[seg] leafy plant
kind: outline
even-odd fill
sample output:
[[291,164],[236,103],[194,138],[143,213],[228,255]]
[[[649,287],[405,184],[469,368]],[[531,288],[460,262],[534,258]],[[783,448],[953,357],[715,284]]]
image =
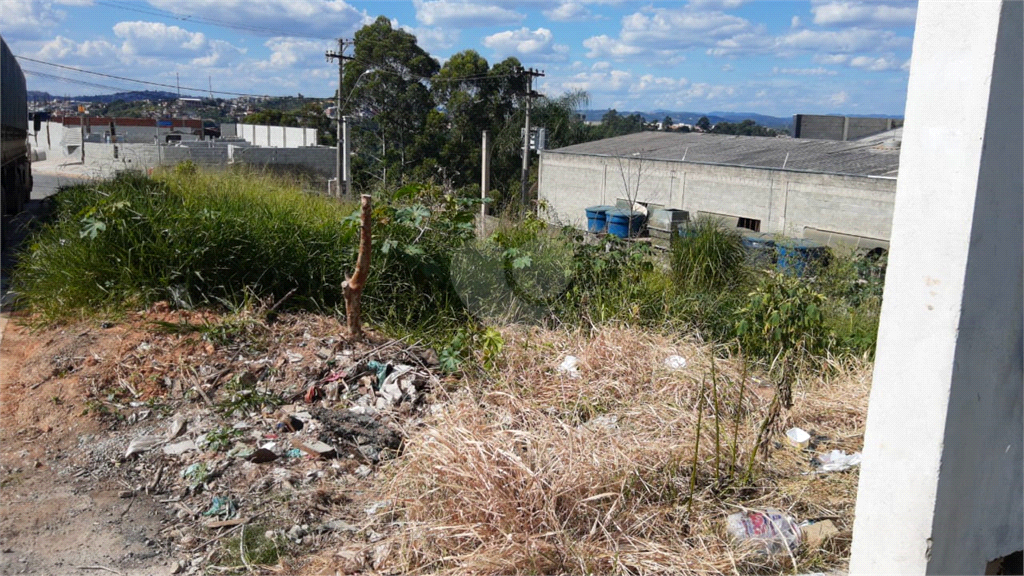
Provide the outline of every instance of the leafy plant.
[[771,357],[788,350],[801,352],[818,353],[824,351],[832,340],[824,320],[823,311],[825,297],[814,290],[810,284],[800,278],[777,272],[768,272],[755,290],[749,293],[747,305],[736,312],[737,319],[735,331],[745,350]]

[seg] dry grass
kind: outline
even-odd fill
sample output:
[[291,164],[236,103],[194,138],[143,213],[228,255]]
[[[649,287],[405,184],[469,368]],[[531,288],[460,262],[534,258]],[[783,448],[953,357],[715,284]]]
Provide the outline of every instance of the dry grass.
[[[717,359],[713,387],[711,347],[628,329],[605,328],[589,335],[516,328],[504,330],[505,353],[499,374],[474,381],[450,398],[426,424],[410,431],[406,451],[391,469],[388,489],[399,521],[390,568],[410,573],[547,574],[743,573],[836,568],[845,564],[856,489],[856,473],[808,475],[810,455],[769,443],[768,459],[757,458],[753,478],[746,478],[746,466],[772,395],[752,374],[745,380],[742,405],[739,401],[743,364],[735,358]],[[773,430],[797,424],[817,436],[817,451],[860,448],[867,402],[869,366],[855,363],[838,368],[831,378],[802,378],[794,390],[795,406]],[[823,550],[800,550],[792,556],[769,558],[739,551],[726,540],[723,517],[744,507],[785,509],[801,520],[832,515],[843,532]],[[568,353],[580,358],[581,379],[571,379],[555,369]],[[685,370],[671,372],[662,363],[669,354],[680,354],[689,361]]]

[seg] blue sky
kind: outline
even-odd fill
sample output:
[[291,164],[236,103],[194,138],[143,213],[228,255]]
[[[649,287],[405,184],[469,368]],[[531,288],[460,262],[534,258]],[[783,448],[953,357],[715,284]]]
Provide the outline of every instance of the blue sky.
[[[903,114],[916,3],[845,0],[776,1],[711,0],[632,2],[623,0],[498,2],[481,0],[344,1],[323,0],[0,0],[0,32],[17,55],[108,74],[175,85],[177,73],[182,86],[252,94],[326,96],[333,94],[337,67],[325,62],[324,53],[338,36],[351,38],[357,29],[381,15],[416,35],[421,46],[441,61],[462,50],[475,49],[492,64],[510,55],[546,73],[536,86],[549,96],[580,88],[590,93],[590,108],[629,110],[737,111],[786,116],[796,113]],[[120,89],[146,89],[127,81],[91,76],[24,61],[25,70],[66,78],[74,82],[28,73],[29,88],[63,95],[107,93]]]

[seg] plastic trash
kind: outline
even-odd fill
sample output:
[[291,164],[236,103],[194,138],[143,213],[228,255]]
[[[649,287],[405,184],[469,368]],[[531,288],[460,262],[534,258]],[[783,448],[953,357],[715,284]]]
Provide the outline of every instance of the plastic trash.
[[667,357],[664,363],[666,367],[672,370],[680,370],[686,367],[687,364],[686,359],[681,356],[677,355],[672,355]]
[[862,456],[860,452],[847,455],[845,451],[841,450],[832,450],[830,453],[817,455],[815,459],[820,465],[819,471],[824,472],[834,472],[843,471],[860,464]]
[[799,428],[795,427],[786,431],[787,438],[792,445],[798,448],[803,449],[808,447],[810,438],[809,433]]
[[726,519],[726,528],[729,534],[739,543],[743,545],[749,545],[769,554],[792,552],[801,544],[801,529],[793,518],[775,509],[767,509],[763,511],[750,511],[731,514]]
[[564,361],[559,365],[558,370],[559,373],[566,374],[572,378],[576,378],[580,377],[578,366],[579,361],[577,357],[571,355],[566,357]]
[[141,436],[134,439],[130,442],[125,454],[125,459],[135,454],[145,452],[162,444],[166,441],[164,436],[158,436],[152,435],[150,436]]

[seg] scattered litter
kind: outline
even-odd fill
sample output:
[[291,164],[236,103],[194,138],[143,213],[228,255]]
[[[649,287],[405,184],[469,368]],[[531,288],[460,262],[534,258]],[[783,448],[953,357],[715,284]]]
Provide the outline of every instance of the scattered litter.
[[290,458],[301,458],[305,452],[297,448],[292,448],[285,452],[285,455]]
[[285,355],[289,363],[300,363],[303,359],[303,355],[289,351],[285,351]]
[[197,450],[196,444],[191,440],[185,440],[174,444],[170,444],[163,446],[162,450],[165,455],[180,455],[186,452]]
[[810,434],[804,430],[796,427],[786,430],[786,435],[791,445],[801,449],[804,449],[808,447],[810,439]]
[[666,367],[672,370],[680,370],[686,367],[687,363],[685,359],[681,356],[677,355],[672,355],[667,357],[664,363]]
[[370,360],[366,365],[368,369],[375,371],[376,373],[377,382],[383,382],[387,376],[389,369],[389,364],[379,362],[374,360]]
[[559,365],[558,370],[559,373],[566,374],[572,378],[579,378],[580,376],[578,369],[578,365],[579,361],[577,357],[571,355],[566,357],[564,361]]
[[860,452],[856,452],[848,455],[842,450],[833,450],[827,454],[821,454],[815,457],[815,462],[820,463],[819,472],[834,472],[843,471],[860,464],[862,456]]
[[283,431],[295,432],[303,429],[304,424],[301,420],[293,415],[286,415],[280,419],[275,428],[279,431]]
[[223,497],[215,496],[212,501],[210,509],[203,513],[203,516],[224,516],[228,518],[234,517],[237,512],[237,503],[232,499],[228,497]]
[[372,468],[370,466],[363,464],[355,469],[354,474],[355,475],[360,478],[365,478],[369,476],[372,472]]
[[165,436],[141,436],[134,439],[130,442],[125,454],[125,459],[135,454],[147,451],[159,445],[165,441]]
[[251,454],[245,457],[245,459],[253,463],[258,464],[270,462],[278,458],[277,454],[270,450],[265,448],[258,448]]
[[793,518],[775,509],[767,509],[763,511],[752,511],[735,513],[730,515],[726,518],[726,528],[729,534],[740,544],[753,546],[769,554],[773,554],[795,550],[801,543],[801,529]]
[[812,523],[805,523],[800,525],[801,532],[807,546],[811,549],[817,549],[827,540],[833,537],[839,533],[838,529],[831,520],[825,520]]
[[186,468],[181,473],[181,477],[190,481],[190,487],[194,488],[202,484],[207,480],[209,473],[205,463],[200,462],[192,464]]

